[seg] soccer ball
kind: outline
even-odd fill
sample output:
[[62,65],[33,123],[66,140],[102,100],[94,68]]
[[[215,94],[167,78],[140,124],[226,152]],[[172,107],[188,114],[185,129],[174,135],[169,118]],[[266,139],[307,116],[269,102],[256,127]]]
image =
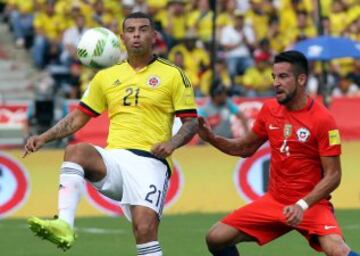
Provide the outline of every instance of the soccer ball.
[[99,69],[109,67],[119,62],[123,55],[122,51],[120,47],[120,42],[117,36],[111,31],[102,27],[98,27],[87,30],[82,36],[77,46],[77,55],[81,63],[86,66]]

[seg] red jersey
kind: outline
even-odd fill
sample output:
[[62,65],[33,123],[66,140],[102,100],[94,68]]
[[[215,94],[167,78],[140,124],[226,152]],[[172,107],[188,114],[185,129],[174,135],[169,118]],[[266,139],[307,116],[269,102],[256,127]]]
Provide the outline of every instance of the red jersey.
[[265,102],[256,120],[252,130],[260,137],[268,139],[270,144],[271,150],[270,179],[269,179],[268,192],[278,201],[285,204],[291,204],[308,194],[321,179],[323,174],[320,156],[337,156],[341,154],[341,146],[339,132],[333,118],[330,113],[324,106],[309,98],[306,106],[303,110],[291,111],[287,110],[286,107],[280,104],[274,99]]

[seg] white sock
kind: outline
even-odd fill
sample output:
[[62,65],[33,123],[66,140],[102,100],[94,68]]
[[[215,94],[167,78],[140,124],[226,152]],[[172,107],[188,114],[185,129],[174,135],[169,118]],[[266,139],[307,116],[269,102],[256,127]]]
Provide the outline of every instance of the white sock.
[[138,244],[136,245],[137,249],[137,252],[138,256],[162,256],[162,251],[158,241],[153,241],[151,242],[150,242],[142,244]]
[[79,202],[83,192],[84,184],[84,172],[83,168],[79,165],[73,162],[64,162],[61,167],[60,181],[60,185],[58,195],[58,201],[59,219],[66,221],[72,228],[74,225],[75,213]]

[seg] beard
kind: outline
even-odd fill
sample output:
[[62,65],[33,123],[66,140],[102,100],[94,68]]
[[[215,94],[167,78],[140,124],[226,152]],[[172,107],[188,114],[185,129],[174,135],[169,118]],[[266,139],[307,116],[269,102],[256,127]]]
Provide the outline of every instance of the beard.
[[280,100],[278,98],[278,103],[282,104],[282,105],[286,104],[292,100],[295,96],[297,92],[297,85],[292,92],[286,93],[285,91],[285,98],[284,98]]

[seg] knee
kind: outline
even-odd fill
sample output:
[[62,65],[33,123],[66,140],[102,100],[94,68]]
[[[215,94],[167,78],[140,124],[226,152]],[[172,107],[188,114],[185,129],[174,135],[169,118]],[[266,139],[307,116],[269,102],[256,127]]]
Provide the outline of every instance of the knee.
[[143,222],[145,223],[139,223],[134,225],[134,233],[137,238],[139,238],[136,240],[145,240],[143,241],[149,240],[149,241],[154,239],[155,236],[156,238],[156,229],[155,225],[152,225],[152,223],[147,223]]
[[222,247],[221,237],[217,234],[219,233],[212,229],[210,230],[209,230],[207,234],[205,239],[206,241],[207,246],[210,251],[216,249],[221,249]]
[[73,145],[68,145],[65,150],[65,154],[64,159],[66,161],[70,161],[78,164],[82,166],[83,166],[86,159],[84,158],[86,158],[84,153],[87,146],[88,145],[84,143],[81,143]]

